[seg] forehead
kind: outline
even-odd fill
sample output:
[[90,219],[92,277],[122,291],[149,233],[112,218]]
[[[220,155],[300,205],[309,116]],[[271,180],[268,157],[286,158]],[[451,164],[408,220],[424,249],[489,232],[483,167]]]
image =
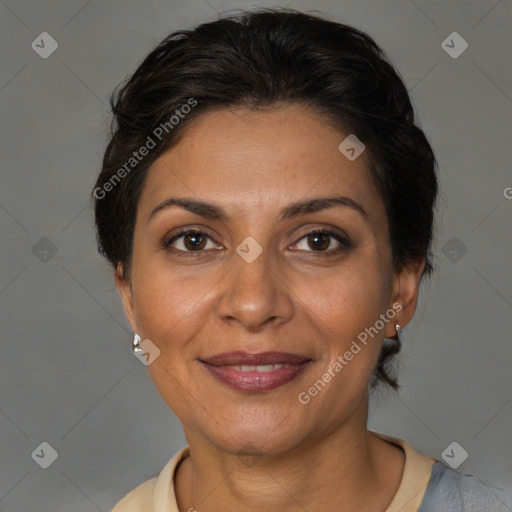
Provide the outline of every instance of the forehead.
[[149,214],[150,209],[168,197],[185,196],[221,203],[228,209],[243,215],[245,210],[264,207],[267,212],[299,199],[321,196],[348,195],[358,202],[367,205],[367,211],[382,209],[381,198],[371,179],[368,154],[364,152],[352,162],[337,148],[348,134],[335,129],[313,111],[297,104],[258,111],[243,109],[228,109],[201,114],[189,124],[180,142],[158,158],[149,170],[139,206],[143,214]]

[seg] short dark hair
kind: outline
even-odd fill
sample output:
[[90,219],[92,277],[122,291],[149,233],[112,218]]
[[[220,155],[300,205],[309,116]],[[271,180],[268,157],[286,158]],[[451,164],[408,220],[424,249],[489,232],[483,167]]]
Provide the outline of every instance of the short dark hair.
[[[121,263],[125,279],[130,275],[134,227],[138,201],[149,167],[160,155],[178,142],[191,120],[208,111],[234,107],[261,109],[282,104],[298,104],[313,108],[327,122],[346,134],[353,133],[365,144],[369,158],[371,175],[383,199],[388,217],[394,271],[399,271],[409,263],[423,259],[425,263],[424,275],[430,276],[433,270],[431,251],[437,183],[435,156],[423,132],[414,122],[414,113],[406,87],[384,53],[370,36],[355,28],[314,15],[286,9],[267,9],[243,13],[202,24],[191,30],[180,30],[169,35],[146,57],[133,74],[110,98],[113,117],[110,140],[105,151],[102,167],[93,190],[98,249],[115,268]],[[385,340],[371,383],[371,389],[380,381],[397,390],[398,382],[390,372],[389,362],[402,346],[397,336]],[[151,139],[157,145],[142,159],[136,161],[133,155]]]

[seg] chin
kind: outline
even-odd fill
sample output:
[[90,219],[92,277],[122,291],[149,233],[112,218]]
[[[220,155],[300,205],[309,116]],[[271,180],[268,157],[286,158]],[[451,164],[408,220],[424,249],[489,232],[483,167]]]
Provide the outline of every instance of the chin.
[[292,430],[302,423],[295,421],[288,422],[286,414],[272,420],[265,418],[257,418],[252,414],[250,418],[242,419],[238,418],[228,423],[229,427],[224,429],[220,428],[214,432],[210,432],[207,436],[213,444],[224,451],[242,456],[276,455],[287,451],[295,447],[300,437],[300,433]]

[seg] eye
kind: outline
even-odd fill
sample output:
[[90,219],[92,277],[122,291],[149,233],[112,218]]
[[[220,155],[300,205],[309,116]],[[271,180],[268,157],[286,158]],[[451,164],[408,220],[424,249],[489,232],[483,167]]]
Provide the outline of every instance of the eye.
[[[164,240],[163,245],[164,249],[174,252],[202,252],[208,249],[215,249],[218,245],[205,233],[198,230],[185,230],[167,240]],[[208,247],[208,239],[213,245],[213,246]],[[170,249],[172,245],[174,249]]]
[[[326,253],[326,255],[337,253],[351,246],[348,241],[338,234],[329,230],[321,229],[317,229],[308,233],[291,247],[308,252],[313,252]],[[307,247],[314,249],[309,251]]]
[[[330,255],[338,253],[350,247],[349,241],[340,235],[332,231],[324,229],[316,229],[302,236],[299,241],[292,245],[291,248],[302,250],[306,252],[316,252],[321,254]],[[197,253],[197,255],[208,250],[220,248],[206,233],[199,230],[189,229],[180,232],[169,239],[163,241],[162,245],[165,250],[176,253]],[[308,247],[313,249],[310,251]],[[210,241],[210,246],[207,245]]]

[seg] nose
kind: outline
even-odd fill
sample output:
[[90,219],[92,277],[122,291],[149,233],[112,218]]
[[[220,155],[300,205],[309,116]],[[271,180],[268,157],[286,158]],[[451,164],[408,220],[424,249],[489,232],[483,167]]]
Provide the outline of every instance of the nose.
[[290,320],[294,313],[293,295],[286,282],[285,273],[278,268],[278,262],[272,260],[266,249],[253,261],[249,263],[237,254],[233,254],[233,266],[223,281],[224,286],[217,305],[218,316],[225,322],[242,325],[247,331],[256,332],[260,331],[271,326],[275,327]]

